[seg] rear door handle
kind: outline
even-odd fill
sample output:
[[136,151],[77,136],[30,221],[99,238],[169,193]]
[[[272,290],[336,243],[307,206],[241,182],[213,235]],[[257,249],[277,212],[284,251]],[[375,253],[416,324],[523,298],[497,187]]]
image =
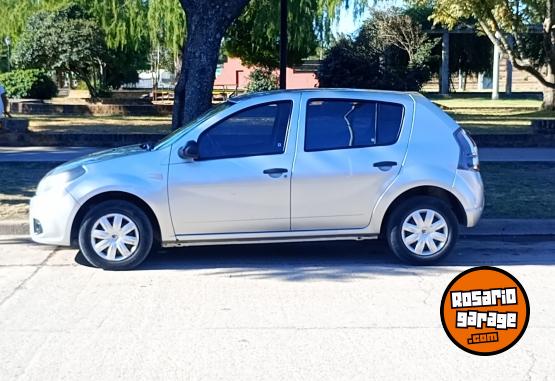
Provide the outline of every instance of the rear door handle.
[[375,167],[379,167],[377,168],[386,167],[392,167],[397,165],[397,162],[391,161],[380,161],[382,162],[377,162],[372,165]]
[[287,173],[288,171],[287,169],[283,168],[270,168],[272,169],[267,169],[263,171],[264,174],[273,175]]

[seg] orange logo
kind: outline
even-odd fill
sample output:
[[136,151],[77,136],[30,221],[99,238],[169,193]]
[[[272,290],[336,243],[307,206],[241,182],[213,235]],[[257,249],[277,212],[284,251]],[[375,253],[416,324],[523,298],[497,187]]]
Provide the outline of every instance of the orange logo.
[[512,347],[523,335],[528,324],[530,312],[528,298],[524,289],[517,279],[506,271],[493,267],[483,266],[469,269],[463,272],[453,279],[443,294],[440,311],[442,324],[449,338],[460,348],[470,353],[478,355],[492,355],[500,353]]

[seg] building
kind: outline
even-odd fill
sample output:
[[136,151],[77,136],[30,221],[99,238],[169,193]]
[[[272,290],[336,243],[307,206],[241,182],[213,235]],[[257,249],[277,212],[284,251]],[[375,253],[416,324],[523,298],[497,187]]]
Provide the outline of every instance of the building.
[[[218,66],[214,87],[215,89],[232,90],[240,90],[245,89],[248,83],[250,74],[255,68],[244,66],[239,58],[228,58],[224,64]],[[287,69],[287,89],[311,88],[318,87],[318,82],[315,75],[318,65],[318,61],[313,61],[307,60],[301,66]],[[277,70],[275,74],[280,74]]]

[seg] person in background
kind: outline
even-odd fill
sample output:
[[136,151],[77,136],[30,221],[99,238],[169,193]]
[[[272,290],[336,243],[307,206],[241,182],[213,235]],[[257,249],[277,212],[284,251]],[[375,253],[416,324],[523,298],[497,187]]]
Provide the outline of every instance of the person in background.
[[6,116],[11,118],[11,114],[8,112],[9,102],[6,91],[3,85],[0,82],[0,119]]

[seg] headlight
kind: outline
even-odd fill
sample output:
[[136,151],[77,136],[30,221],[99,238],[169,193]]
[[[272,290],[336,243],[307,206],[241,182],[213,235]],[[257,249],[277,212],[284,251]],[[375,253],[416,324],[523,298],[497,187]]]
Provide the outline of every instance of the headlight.
[[37,189],[37,195],[43,193],[47,192],[54,188],[58,187],[63,187],[72,181],[83,175],[86,171],[81,165],[72,169],[63,171],[56,173],[55,170],[48,173],[39,183]]

